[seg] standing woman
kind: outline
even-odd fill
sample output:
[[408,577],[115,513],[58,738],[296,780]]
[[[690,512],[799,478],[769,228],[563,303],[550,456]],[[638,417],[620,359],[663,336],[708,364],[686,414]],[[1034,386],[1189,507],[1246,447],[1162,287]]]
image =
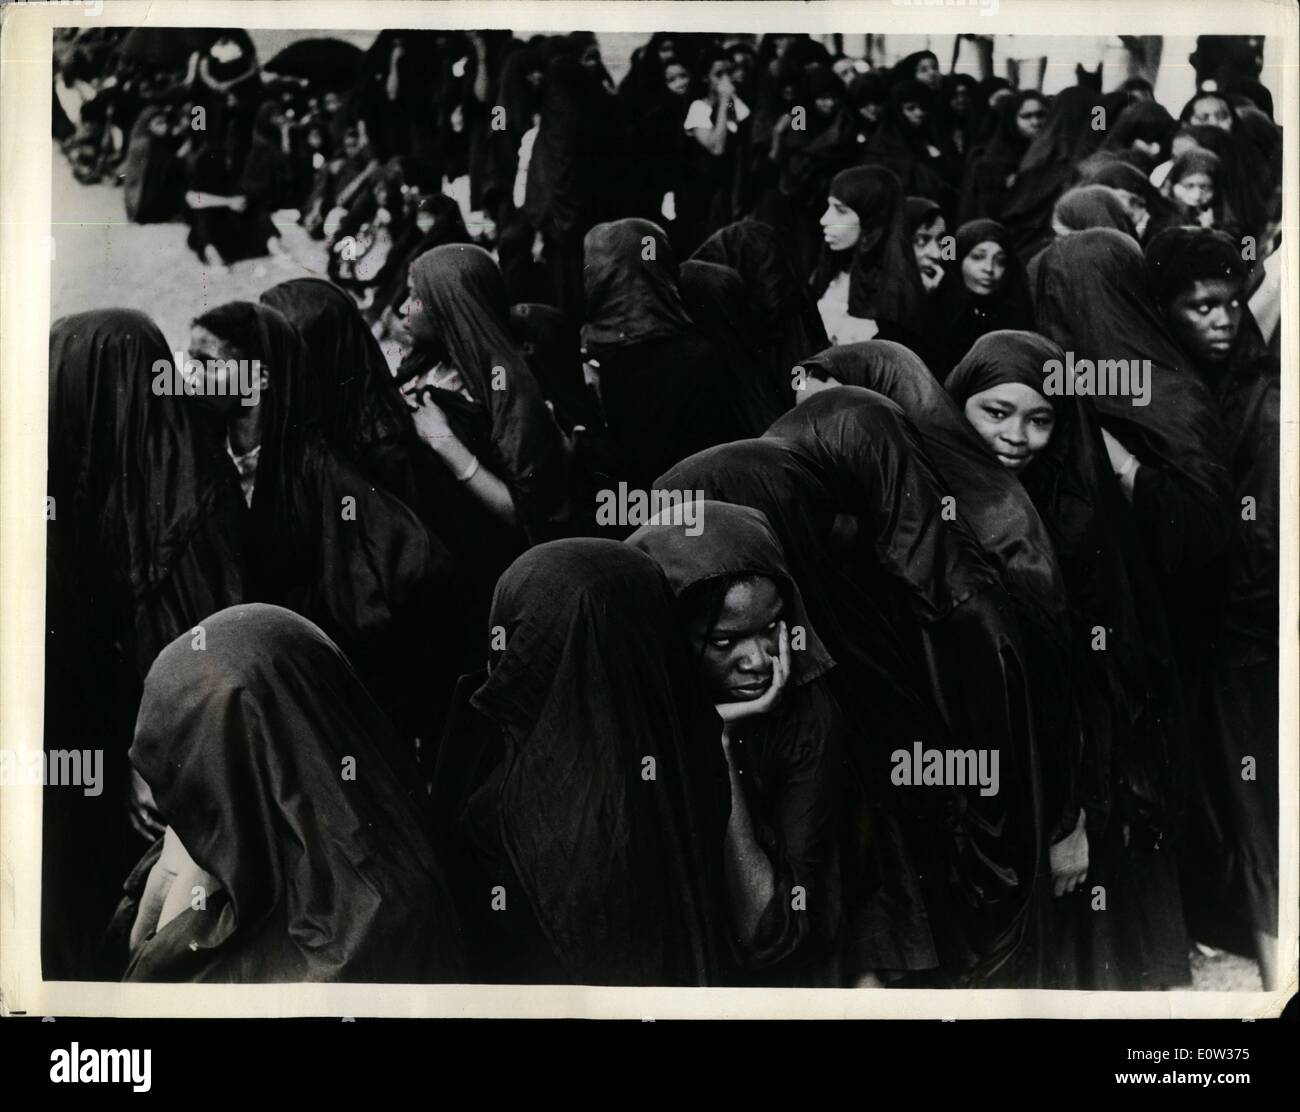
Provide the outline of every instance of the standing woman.
[[732,64],[725,52],[714,50],[705,53],[698,66],[696,77],[705,94],[691,103],[683,123],[683,130],[688,138],[682,194],[676,197],[677,218],[674,222],[674,247],[683,258],[689,256],[709,234],[735,219],[739,213],[737,204],[748,131],[744,126],[750,115],[750,108],[739,98],[732,80]]
[[131,777],[125,758],[143,679],[159,650],[208,615],[246,597],[246,576],[239,544],[240,494],[219,453],[184,405],[152,389],[160,373],[173,376],[172,356],[160,330],[143,313],[118,309],[75,314],[53,322],[49,344],[49,427],[44,746],[48,750],[103,749],[105,790],[94,796],[62,787],[45,791],[43,807],[41,946],[43,975],[48,981],[103,977],[95,949],[132,858],[161,831],[146,786]]
[[745,435],[744,397],[732,381],[728,362],[687,313],[680,293],[675,256],[662,229],[647,221],[628,219],[593,227],[585,243],[586,316],[582,331],[584,356],[598,373],[600,395],[609,429],[623,456],[615,481],[625,479],[629,484],[646,490],[654,476],[673,463],[699,449]]
[[887,329],[900,339],[924,335],[926,328],[925,293],[907,232],[905,198],[896,175],[878,167],[861,167],[843,171],[833,179],[827,208],[821,219],[825,248],[812,284],[825,330],[833,345],[869,339]]
[[631,535],[626,542],[653,557],[668,579],[694,667],[717,706],[731,789],[724,864],[732,925],[732,956],[744,983],[840,985],[834,971],[826,965],[839,931],[841,903],[838,846],[845,775],[842,753],[845,725],[825,674],[835,665],[814,633],[776,537],[760,510],[702,500],[695,505],[704,527],[697,534],[679,517],[672,521],[656,518]]
[[1145,553],[1161,585],[1187,706],[1196,706],[1199,699],[1204,612],[1187,601],[1215,597],[1213,562],[1223,553],[1231,534],[1230,477],[1226,455],[1227,436],[1208,392],[1174,342],[1149,289],[1140,248],[1130,237],[1111,229],[1092,229],[1056,241],[1044,254],[1036,282],[1035,307],[1039,330],[1078,359],[1136,360],[1153,404],[1133,405],[1130,397],[1105,394],[1093,398],[1111,466],[1136,516]]
[[1050,220],[1055,202],[1076,177],[1078,164],[1096,149],[1104,136],[1104,111],[1096,90],[1081,86],[1072,86],[1062,91],[1053,99],[1044,128],[1034,139],[1021,159],[1001,220],[1011,230],[1021,261],[1026,261],[1051,239]]
[[526,552],[503,575],[493,600],[490,667],[462,680],[458,705],[441,744],[433,792],[433,809],[453,856],[457,897],[471,947],[473,979],[516,984],[706,985],[718,983],[724,959],[723,829],[728,807],[727,773],[718,741],[721,724],[691,671],[687,647],[674,619],[672,593],[653,560],[625,545],[595,538],[545,543]]
[[[132,873],[115,925],[127,939],[126,981],[259,983],[286,982],[436,983],[465,981],[464,944],[439,856],[430,842],[427,805],[419,787],[402,781],[384,757],[393,746],[391,727],[338,647],[315,624],[280,607],[252,604],[222,610],[204,620],[205,652],[194,652],[188,631],[164,649],[148,674],[130,757],[156,796],[167,830]],[[193,907],[196,886],[206,894],[203,908]],[[356,772],[352,780],[338,772],[350,760]]]
[[881,124],[866,146],[863,163],[887,169],[897,177],[906,194],[930,197],[938,201],[947,214],[952,214],[956,204],[955,182],[959,180],[960,171],[950,141],[940,136],[934,114],[935,97],[927,87],[916,81],[902,81],[892,87]]
[[[1060,562],[1069,599],[1072,690],[1080,733],[1077,746],[1065,755],[1064,788],[1067,820],[1057,826],[1053,857],[1077,851],[1086,855],[1086,876],[1073,892],[1057,886],[1052,931],[1052,984],[1092,989],[1167,989],[1190,983],[1188,945],[1173,845],[1188,738],[1173,653],[1152,574],[1142,555],[1133,514],[1112,475],[1100,432],[1086,402],[1046,392],[1047,365],[1065,355],[1055,344],[1029,331],[996,331],[979,339],[949,377],[945,386],[994,456],[1020,480],[1040,513]],[[1089,891],[1099,883],[1113,896],[1108,915],[1091,910]],[[1097,629],[1105,630],[1105,651],[1097,651]],[[1006,452],[1021,452],[1025,461],[1012,464]]]

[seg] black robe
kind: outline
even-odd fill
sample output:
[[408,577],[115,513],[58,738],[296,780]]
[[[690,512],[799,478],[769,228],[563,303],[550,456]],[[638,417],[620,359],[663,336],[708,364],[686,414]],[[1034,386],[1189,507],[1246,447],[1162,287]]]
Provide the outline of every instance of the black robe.
[[[339,649],[313,624],[279,607],[255,604],[226,609],[205,620],[206,647],[195,652],[186,633],[164,650],[148,675],[130,756],[193,861],[221,884],[200,909],[189,906],[131,952],[123,979],[131,981],[428,983],[465,981],[464,944],[443,870],[432,844],[424,792],[401,777],[383,757],[393,746],[388,723]],[[116,919],[120,931],[134,921],[141,893],[129,890]]]
[[456,846],[457,892],[473,951],[474,976],[488,981],[628,985],[704,985],[718,983],[723,951],[722,845],[728,788],[718,720],[691,673],[687,650],[674,619],[671,592],[652,559],[621,544],[586,538],[551,542],[532,549],[513,564],[498,585],[490,622],[503,632],[486,678],[467,679],[461,690],[465,700],[443,739],[433,791],[434,812]]
[[126,821],[126,752],[144,677],[159,649],[210,613],[246,597],[246,579],[237,542],[242,505],[213,444],[203,438],[183,401],[153,391],[157,364],[171,377],[172,359],[160,330],[143,314],[127,310],[102,310],[60,318],[50,332],[48,496],[52,499],[47,517],[45,750],[103,749],[105,780],[97,797],[67,787],[45,791],[42,861],[42,969],[47,981],[104,975],[95,958],[95,945],[111,913],[119,880],[142,847]]

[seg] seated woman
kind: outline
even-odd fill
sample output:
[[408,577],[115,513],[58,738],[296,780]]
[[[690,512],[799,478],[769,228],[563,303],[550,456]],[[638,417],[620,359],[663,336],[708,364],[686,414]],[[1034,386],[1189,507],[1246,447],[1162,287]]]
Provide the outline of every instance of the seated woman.
[[691,670],[688,649],[674,618],[672,593],[653,560],[621,543],[583,537],[541,544],[521,556],[503,575],[493,601],[488,670],[462,679],[457,706],[440,746],[432,805],[454,855],[457,898],[471,948],[473,979],[509,983],[647,985],[719,984],[726,946],[722,864],[728,796],[726,763],[718,743],[719,721]]
[[843,753],[845,724],[825,675],[834,666],[807,619],[799,589],[789,575],[782,550],[763,514],[751,508],[703,500],[695,504],[704,528],[696,534],[679,515],[673,523],[658,518],[636,530],[625,542],[653,557],[669,580],[694,663],[722,718],[722,745],[730,774],[731,802],[725,845],[725,871],[732,926],[733,955],[742,983],[838,985],[836,973],[825,964],[837,939],[841,905],[838,846],[845,775]]
[[828,206],[821,219],[826,248],[812,283],[827,336],[834,345],[870,339],[887,328],[899,338],[921,336],[926,332],[925,298],[920,273],[907,235],[905,198],[898,180],[890,171],[875,167],[860,167],[840,172],[832,181]]
[[1221,161],[1213,152],[1197,147],[1185,152],[1174,159],[1162,186],[1163,195],[1178,204],[1184,217],[1184,222],[1202,227],[1224,229],[1235,224],[1223,184],[1224,178]]
[[647,220],[626,219],[595,226],[584,239],[586,316],[582,331],[583,355],[597,374],[601,401],[612,436],[621,447],[622,458],[610,484],[623,480],[632,486],[647,490],[655,474],[698,449],[746,435],[740,394],[731,387],[727,360],[686,312],[679,287],[676,258],[662,229]]
[[[407,738],[430,739],[439,708],[431,706],[426,686],[414,682],[430,669],[430,623],[444,620],[442,598],[452,586],[450,554],[413,512],[332,449],[322,432],[317,386],[308,370],[311,356],[298,331],[275,308],[247,302],[230,302],[207,311],[193,321],[186,376],[195,392],[181,403],[201,406],[216,418],[248,509],[241,539],[250,571],[250,598],[291,608],[318,624],[345,650],[382,705],[400,723]],[[409,750],[394,757],[409,761]]]
[[128,951],[123,980],[163,982],[456,982],[465,980],[464,943],[438,856],[430,839],[424,794],[398,778],[382,754],[391,747],[390,726],[337,646],[313,623],[280,607],[252,604],[225,609],[203,620],[204,650],[195,652],[189,631],[165,648],[149,672],[129,758],[153,791],[167,830],[133,873],[109,935]]
[[493,520],[497,534],[503,527],[516,535],[516,543],[542,540],[560,533],[569,510],[567,446],[509,326],[509,308],[501,273],[487,252],[476,246],[447,244],[425,253],[412,264],[406,313],[412,347],[397,374],[421,439],[465,488],[470,499]]
[[[1049,365],[1066,357],[1055,344],[1029,331],[996,331],[979,339],[949,378],[946,387],[997,461],[1020,480],[1043,518],[1061,565],[1069,600],[1072,689],[1083,744],[1054,757],[1062,769],[1067,820],[1059,824],[1051,853],[1054,865],[1072,858],[1077,865],[1055,884],[1052,984],[1060,988],[1167,989],[1191,982],[1175,859],[1165,844],[1174,832],[1179,808],[1178,792],[1188,740],[1173,654],[1151,571],[1142,554],[1133,516],[1114,479],[1095,418],[1081,399],[1049,392],[1045,385]],[[1095,914],[1086,895],[1098,883],[1109,893],[1108,915]]]

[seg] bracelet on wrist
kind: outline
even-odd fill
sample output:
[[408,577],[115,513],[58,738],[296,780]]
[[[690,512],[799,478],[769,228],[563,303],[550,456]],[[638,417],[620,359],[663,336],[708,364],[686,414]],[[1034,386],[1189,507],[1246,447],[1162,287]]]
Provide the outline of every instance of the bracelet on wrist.
[[470,481],[480,468],[480,462],[478,457],[474,456],[464,472],[457,475],[458,481],[463,483]]

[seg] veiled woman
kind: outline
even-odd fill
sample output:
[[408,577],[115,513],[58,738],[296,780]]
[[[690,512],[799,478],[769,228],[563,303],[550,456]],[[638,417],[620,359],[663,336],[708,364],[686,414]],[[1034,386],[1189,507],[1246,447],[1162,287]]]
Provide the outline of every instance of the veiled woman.
[[116,923],[128,946],[127,981],[272,982],[332,981],[425,983],[465,980],[464,944],[441,862],[431,843],[424,792],[401,780],[384,756],[394,745],[389,724],[342,653],[320,629],[299,615],[275,606],[252,604],[225,609],[204,620],[205,647],[197,652],[187,631],[161,653],[147,677],[130,759],[152,790],[168,829],[133,872]]
[[1204,633],[1204,613],[1187,600],[1214,596],[1212,564],[1222,553],[1230,538],[1230,476],[1226,455],[1227,435],[1205,387],[1174,342],[1149,289],[1141,250],[1130,237],[1110,229],[1091,229],[1056,241],[1043,255],[1037,279],[1035,306],[1039,330],[1079,360],[1124,360],[1144,378],[1150,404],[1132,404],[1141,398],[1103,393],[1093,398],[1111,465],[1134,510],[1146,555],[1160,582],[1189,707],[1199,697],[1197,648]]
[[691,258],[730,266],[740,275],[753,308],[753,315],[767,342],[761,346],[769,354],[774,379],[790,391],[790,370],[803,354],[826,347],[827,342],[825,330],[813,300],[779,247],[779,239],[774,229],[758,221],[747,219],[720,228],[696,250]]
[[726,359],[691,318],[682,301],[675,256],[662,229],[647,221],[627,219],[593,227],[585,242],[586,313],[582,333],[584,358],[598,369],[600,394],[610,431],[622,452],[618,473],[610,477],[645,490],[658,472],[700,448],[744,436],[746,418]]
[[42,864],[42,970],[46,980],[81,979],[105,974],[96,963],[95,943],[112,913],[113,889],[142,846],[138,836],[156,834],[148,792],[130,779],[125,757],[144,675],[161,647],[211,613],[247,597],[238,533],[242,507],[215,440],[206,438],[186,407],[152,389],[160,370],[171,380],[173,364],[164,336],[147,316],[131,310],[102,310],[62,317],[50,329],[44,749],[102,749],[104,779],[99,796],[61,787],[44,793]]
[[[1064,361],[1064,353],[1049,340],[1028,331],[997,331],[980,338],[949,377],[946,388],[998,460],[1009,451],[1020,454],[1009,468],[1029,493],[1051,537],[1069,597],[1071,685],[1080,733],[1066,772],[1066,808],[1086,835],[1086,842],[1059,828],[1053,855],[1086,852],[1086,882],[1057,888],[1052,933],[1052,983],[1063,988],[1165,989],[1189,983],[1188,948],[1174,847],[1188,740],[1177,670],[1153,575],[1142,554],[1132,510],[1119,493],[1092,410],[1083,400],[1049,392],[1045,383],[1052,361]],[[1112,897],[1106,916],[1093,913],[1087,893],[1100,883]]]
[[846,768],[842,767],[846,725],[826,678],[833,664],[809,622],[798,586],[790,576],[781,547],[765,517],[753,508],[704,500],[695,503],[698,530],[681,515],[662,514],[633,533],[626,542],[651,556],[662,569],[676,598],[682,636],[690,645],[692,663],[718,707],[732,793],[724,862],[731,914],[733,954],[742,982],[839,985],[832,947],[838,940],[841,908],[839,844]]
[[487,671],[466,677],[440,750],[433,790],[433,809],[454,853],[457,897],[469,941],[475,979],[511,983],[655,985],[717,984],[723,965],[725,899],[722,886],[723,830],[728,800],[725,762],[718,742],[721,724],[692,673],[687,645],[675,621],[672,593],[653,559],[610,539],[552,541],[529,550],[510,567],[497,586],[488,634],[493,647]]

